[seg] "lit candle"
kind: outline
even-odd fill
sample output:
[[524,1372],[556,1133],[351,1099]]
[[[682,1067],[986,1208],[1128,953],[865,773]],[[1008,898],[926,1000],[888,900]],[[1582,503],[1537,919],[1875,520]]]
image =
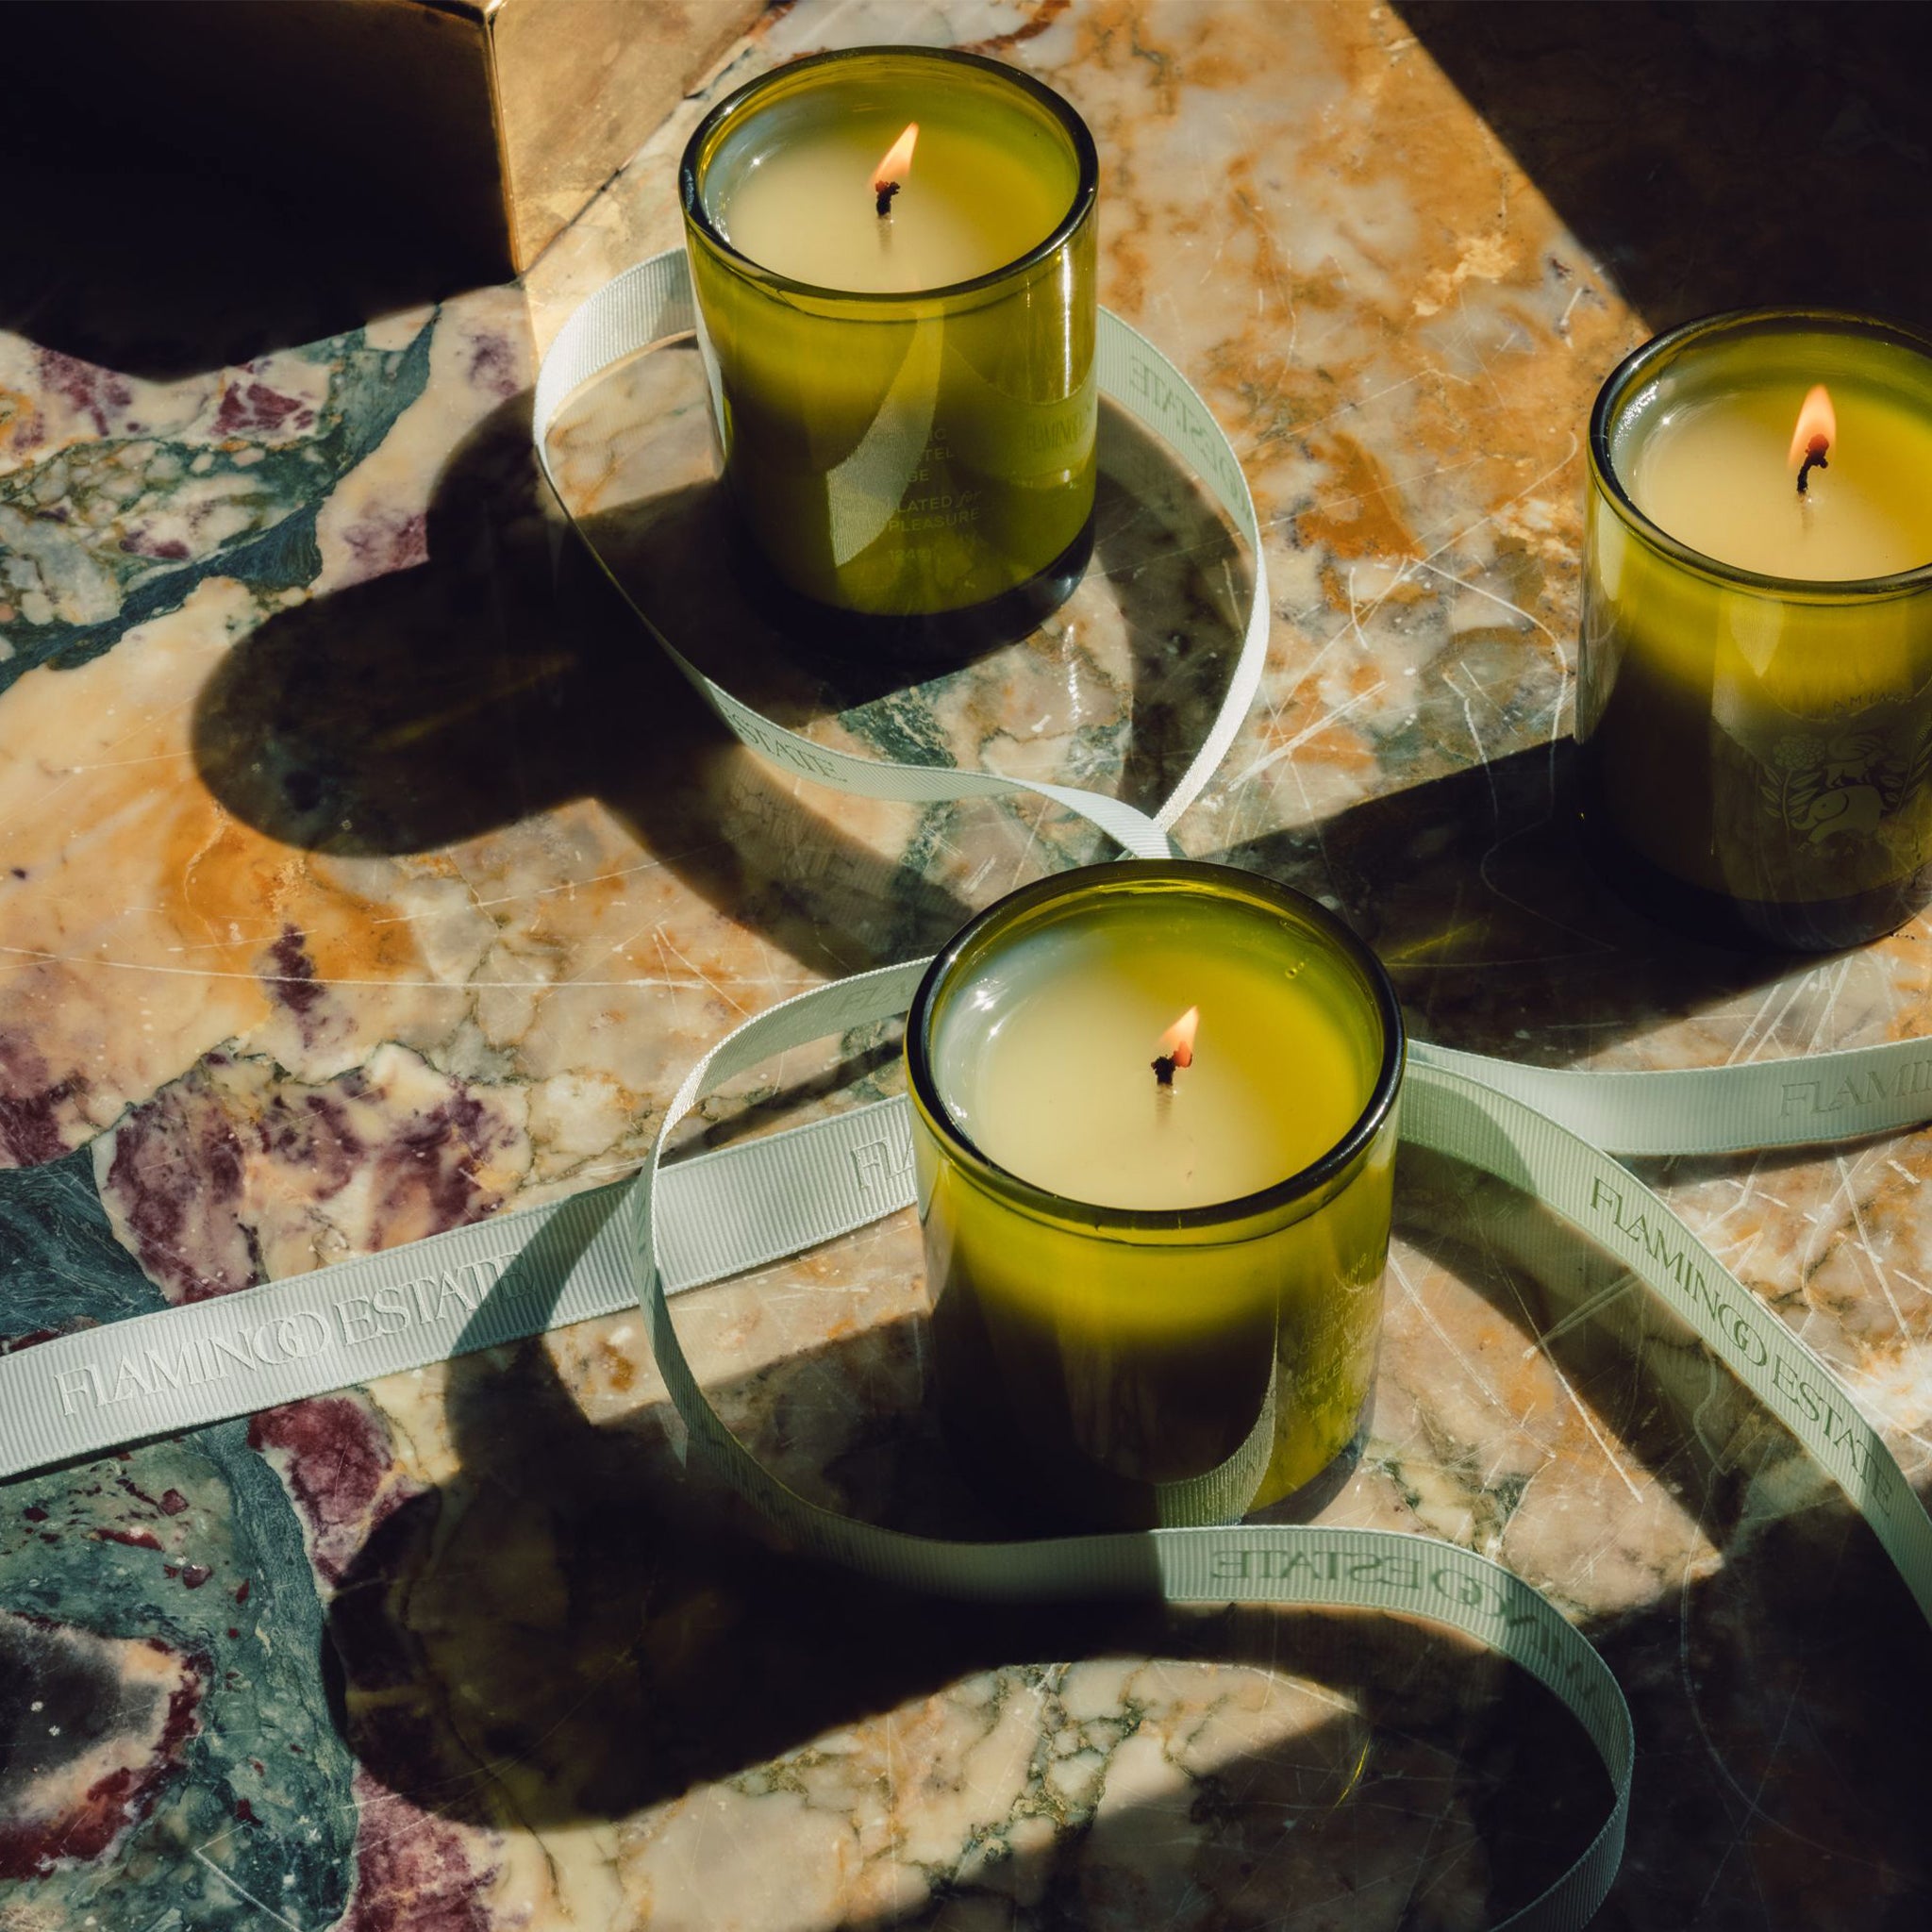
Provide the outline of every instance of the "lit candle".
[[[1207,951],[1201,919],[1172,920],[1143,938],[1133,908],[1015,939],[982,976],[968,1008],[954,1001],[937,1039],[937,1074],[954,1121],[997,1164],[1066,1199],[1122,1208],[1175,1209],[1241,1199],[1300,1171],[1346,1134],[1367,1098],[1357,1047],[1321,1006],[1293,992],[1277,961]],[[1204,1052],[1194,1054],[1202,1004],[1211,1016]],[[1199,1003],[1171,1027],[1175,1001],[1191,992]]]
[[1097,394],[1093,374],[1095,156],[1087,127],[1058,94],[1003,64],[953,52],[877,47],[818,57],[780,69],[728,98],[697,128],[685,154],[681,185],[700,325],[732,499],[791,617],[817,635],[930,656],[1024,631],[1068,594],[1091,548]]
[[[1074,169],[1024,135],[1026,124],[989,125],[953,116],[892,128],[888,108],[809,124],[759,156],[735,189],[719,192],[718,226],[734,248],[763,268],[796,282],[850,291],[902,293],[943,288],[995,272],[1040,246],[1066,215],[1076,183]],[[909,92],[902,98],[932,117],[928,97]]]
[[1843,946],[1893,928],[1922,903],[1932,834],[1932,343],[1895,325],[1833,315],[1764,313],[1693,324],[1645,345],[1605,382],[1592,420],[1577,720],[1586,836],[1607,872],[1641,906],[1708,938],[1797,947]]
[[1737,570],[1811,581],[1839,581],[1890,575],[1932,561],[1932,417],[1904,407],[1879,384],[1840,382],[1837,403],[1831,388],[1816,382],[1808,390],[1788,377],[1724,388],[1720,393],[1655,399],[1656,418],[1638,434],[1624,428],[1631,452],[1629,492],[1648,519],[1690,549]]
[[1402,1027],[1391,990],[1373,956],[1319,906],[1249,874],[1213,866],[1132,862],[1063,875],[1015,894],[972,923],[936,960],[912,1008],[907,1042],[940,1395],[949,1431],[981,1476],[1030,1514],[1072,1524],[1149,1524],[1196,1513],[1210,1493],[1225,1514],[1274,1503],[1317,1477],[1355,1438],[1372,1378],[1388,1235]]

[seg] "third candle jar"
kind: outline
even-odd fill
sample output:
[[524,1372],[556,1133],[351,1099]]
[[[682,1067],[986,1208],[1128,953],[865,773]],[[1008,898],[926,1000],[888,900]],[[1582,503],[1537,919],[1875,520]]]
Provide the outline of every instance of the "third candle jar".
[[1585,834],[1595,857],[1634,903],[1702,936],[1736,944],[1828,950],[1890,931],[1924,903],[1932,840],[1932,341],[1894,324],[1830,313],[1753,312],[1688,325],[1639,349],[1606,381],[1592,415],[1577,715]]
[[1022,1518],[1063,1527],[1129,1527],[1229,1519],[1288,1497],[1321,1476],[1356,1440],[1374,1378],[1405,1046],[1399,1007],[1380,963],[1317,903],[1241,871],[1191,862],[1131,861],[1068,874],[1016,892],[970,923],[932,963],[910,1009],[906,1048],[941,1414],[970,1474]]

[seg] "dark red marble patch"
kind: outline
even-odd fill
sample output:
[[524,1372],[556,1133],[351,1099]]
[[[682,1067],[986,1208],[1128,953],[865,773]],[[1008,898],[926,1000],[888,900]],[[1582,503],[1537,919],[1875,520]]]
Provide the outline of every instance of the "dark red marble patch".
[[165,1516],[172,1516],[184,1512],[190,1506],[187,1499],[177,1489],[169,1488],[158,1498],[146,1492],[125,1474],[116,1478],[117,1486],[142,1503]]
[[412,1196],[425,1195],[437,1230],[442,1230],[474,1222],[501,1204],[501,1192],[486,1189],[477,1178],[478,1158],[505,1137],[503,1128],[473,1095],[460,1088],[447,1099],[403,1126],[377,1153],[375,1196],[389,1212],[400,1211]]
[[[61,1865],[98,1860],[123,1833],[148,1816],[162,1788],[181,1771],[185,1744],[196,1728],[207,1661],[148,1638],[140,1645],[179,1663],[179,1679],[155,1723],[159,1686],[122,1678],[113,1659],[135,1646],[40,1618],[0,1616],[0,1880],[42,1877]],[[81,1788],[70,1790],[71,1767],[118,1733],[124,1734],[132,1757]]]
[[273,1127],[264,1123],[264,1135],[276,1134],[275,1150],[284,1153],[298,1145],[317,1199],[325,1199],[340,1191],[355,1175],[365,1146],[350,1125],[347,1108],[329,1093],[312,1092],[301,1095],[299,1111],[291,1108],[279,1093],[272,1110],[279,1117]]
[[125,408],[133,399],[133,391],[125,376],[58,351],[42,347],[37,353],[40,386],[60,395],[92,419],[98,433],[108,433],[110,413]]
[[97,1539],[129,1546],[159,1551],[162,1546],[153,1533],[145,1529],[125,1530],[107,1528],[96,1528],[92,1534]]
[[154,539],[142,532],[133,532],[122,539],[118,547],[125,553],[148,557],[162,560],[185,560],[191,554],[188,544],[181,539]]
[[224,391],[213,425],[214,434],[224,438],[274,438],[282,433],[299,431],[312,425],[314,419],[312,408],[300,398],[283,394],[256,378],[250,377],[231,383]]
[[129,1114],[116,1133],[106,1190],[125,1224],[142,1269],[172,1301],[187,1303],[257,1285],[260,1277],[240,1222],[244,1175],[242,1147],[200,1068]]
[[342,541],[354,560],[347,575],[347,582],[359,582],[421,565],[429,559],[425,514],[384,508],[342,531]]
[[317,977],[314,961],[307,950],[305,934],[292,925],[286,925],[269,954],[276,972],[265,977],[270,996],[300,1018],[308,1014],[324,996],[324,990]]
[[0,1355],[13,1355],[23,1349],[31,1349],[43,1341],[58,1341],[60,1329],[35,1329],[31,1335],[0,1335]]
[[473,349],[468,374],[469,382],[474,387],[503,399],[517,394],[523,387],[522,359],[517,346],[508,336],[485,335],[477,339]]
[[462,1831],[378,1786],[362,1772],[355,1779],[359,1807],[357,1885],[351,1907],[338,1932],[492,1932],[487,1896],[495,1870],[471,1863],[472,1841]]
[[308,1532],[312,1559],[320,1574],[332,1583],[343,1573],[372,1528],[405,1499],[408,1491],[399,1486],[385,1491],[393,1457],[385,1426],[375,1411],[357,1395],[340,1394],[308,1399],[260,1411],[249,1421],[249,1442],[257,1450],[278,1453],[283,1474]]
[[57,1079],[41,1053],[27,1041],[15,1034],[0,1033],[0,1154],[6,1165],[26,1167],[56,1160],[68,1151],[61,1122],[72,1112],[71,1103],[86,1091],[86,1081],[75,1075]]

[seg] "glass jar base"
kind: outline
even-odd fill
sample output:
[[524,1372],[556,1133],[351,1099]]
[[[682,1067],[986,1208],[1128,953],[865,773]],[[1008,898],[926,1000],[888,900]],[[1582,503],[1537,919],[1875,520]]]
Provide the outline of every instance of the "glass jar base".
[[947,611],[893,615],[851,611],[803,595],[778,579],[734,515],[733,567],[741,590],[765,621],[811,654],[836,666],[870,668],[884,664],[932,675],[961,667],[992,651],[1025,638],[1067,601],[1083,578],[1092,552],[1094,529],[1091,513],[1070,544],[1032,577],[993,598]]
[[[971,1491],[1008,1523],[1034,1533],[1055,1535],[1146,1530],[1164,1526],[1154,1485],[1110,1473],[1067,1450],[1046,1451],[1013,1431],[987,1428],[960,1412],[960,1404],[941,1401],[941,1432],[956,1468]],[[1366,1441],[1374,1391],[1365,1398],[1350,1436],[1316,1474],[1291,1491],[1258,1503],[1240,1520],[1294,1524],[1310,1520],[1346,1485],[1357,1467]]]
[[1299,1524],[1312,1521],[1345,1487],[1357,1469],[1368,1440],[1373,1399],[1373,1387],[1362,1404],[1353,1433],[1324,1466],[1298,1487],[1270,1502],[1257,1506],[1241,1520],[1275,1524]]
[[1732,950],[1815,953],[1840,950],[1889,935],[1912,919],[1926,902],[1928,879],[1923,872],[1866,891],[1837,898],[1797,901],[1754,900],[1708,891],[1674,876],[1633,850],[1586,808],[1581,816],[1582,842],[1599,876],[1635,910],[1692,939]]

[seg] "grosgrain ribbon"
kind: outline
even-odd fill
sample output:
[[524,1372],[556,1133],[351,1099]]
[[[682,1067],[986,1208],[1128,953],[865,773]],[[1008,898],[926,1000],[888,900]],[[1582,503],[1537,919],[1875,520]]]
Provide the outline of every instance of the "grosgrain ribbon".
[[[874,760],[823,745],[777,726],[732,696],[681,655],[599,558],[619,593],[715,713],[750,748],[820,784],[862,796],[924,803],[1027,794],[1049,800],[1091,821],[1135,858],[1174,857],[1169,829],[1218,769],[1254,700],[1265,662],[1271,617],[1255,507],[1235,454],[1196,393],[1170,361],[1121,319],[1103,309],[1098,318],[1094,358],[1099,390],[1189,460],[1235,524],[1255,560],[1255,579],[1241,643],[1222,706],[1199,750],[1163,804],[1150,816],[1121,801],[1074,788],[987,773]],[[533,404],[533,435],[545,475],[569,515],[567,498],[551,464],[548,435],[571,394],[636,354],[693,329],[695,316],[686,258],[670,251],[638,264],[593,295],[568,319],[540,367]]]
[[[0,1475],[180,1430],[641,1304],[650,1318],[657,1361],[693,1445],[801,1548],[880,1580],[974,1598],[1053,1600],[1115,1595],[1379,1607],[1460,1628],[1517,1662],[1559,1696],[1591,1736],[1612,1783],[1612,1809],[1583,1857],[1505,1925],[1522,1932],[1573,1932],[1603,1901],[1620,1859],[1635,1751],[1628,1709],[1597,1653],[1534,1587],[1475,1553],[1420,1535],[1277,1525],[1188,1526],[1131,1535],[988,1544],[913,1538],[826,1511],[790,1492],[733,1438],[698,1386],[670,1316],[669,1296],[820,1243],[912,1204],[907,1104],[890,1100],[662,1168],[666,1138],[704,1095],[772,1054],[902,1014],[927,962],[914,960],[813,990],[746,1021],[693,1067],[665,1113],[650,1159],[633,1179],[254,1290],[57,1339],[0,1360]],[[1662,1296],[1841,1485],[1932,1620],[1932,1519],[1834,1374],[1715,1258],[1668,1206],[1602,1150],[1646,1155],[1720,1151],[1895,1130],[1932,1115],[1932,1042],[1910,1042],[1711,1071],[1608,1074],[1527,1068],[1416,1042],[1410,1050],[1403,1137],[1466,1161],[1538,1196]],[[1136,856],[1166,857],[1169,828],[1218,767],[1258,687],[1270,623],[1265,575],[1253,503],[1231,447],[1172,363],[1104,310],[1096,341],[1101,391],[1187,457],[1251,548],[1256,580],[1242,646],[1214,726],[1167,802],[1153,814],[1071,787],[860,758],[786,732],[730,696],[651,630],[722,720],[752,749],[836,790],[922,802],[1030,792],[1081,814]],[[693,316],[685,258],[670,253],[642,263],[591,298],[567,324],[539,372],[533,434],[549,480],[547,436],[569,395],[625,358],[691,329]]]

